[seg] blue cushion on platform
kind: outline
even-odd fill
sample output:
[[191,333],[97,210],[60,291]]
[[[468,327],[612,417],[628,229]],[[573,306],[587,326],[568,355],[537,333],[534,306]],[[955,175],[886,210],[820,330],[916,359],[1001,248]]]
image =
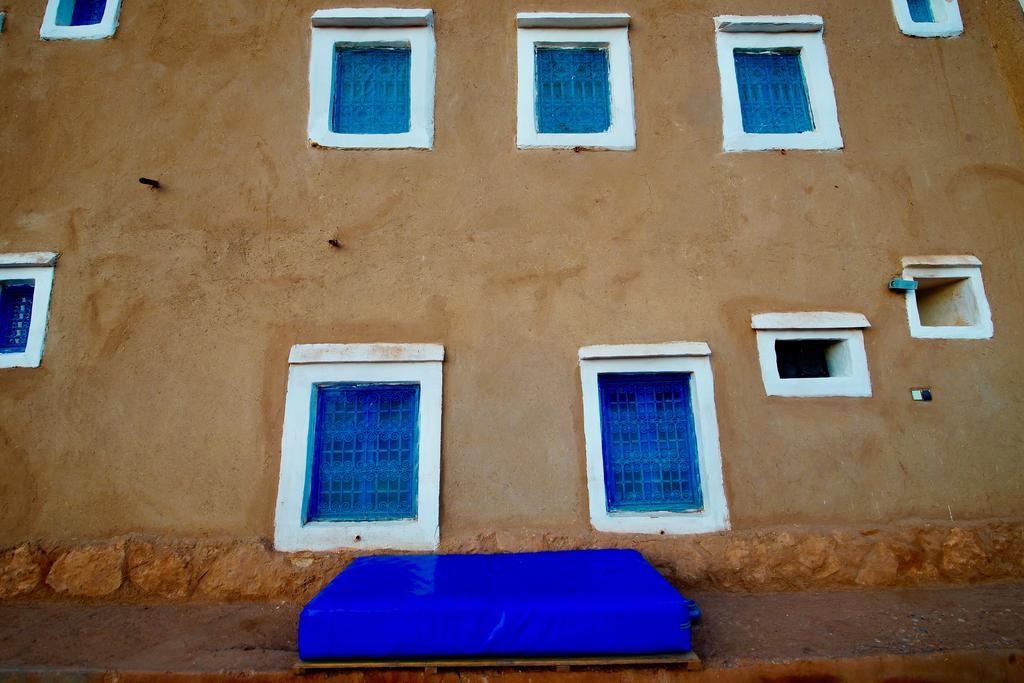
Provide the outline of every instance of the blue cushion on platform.
[[620,655],[687,652],[691,649],[690,604],[635,550],[587,550],[577,551],[487,555],[422,555],[364,557],[356,560],[304,607],[299,620],[299,653],[302,660],[531,656]]

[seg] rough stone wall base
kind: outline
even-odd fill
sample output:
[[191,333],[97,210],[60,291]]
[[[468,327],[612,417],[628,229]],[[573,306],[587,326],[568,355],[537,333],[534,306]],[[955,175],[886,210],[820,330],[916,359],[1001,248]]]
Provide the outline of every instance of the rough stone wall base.
[[[1024,577],[1024,522],[1003,520],[956,525],[925,524],[866,528],[813,529],[796,527],[736,531],[678,538],[595,535],[584,538],[537,532],[487,532],[445,539],[441,552],[506,552],[608,547],[636,548],[679,588],[743,591],[782,591],[852,587],[884,587],[980,582]],[[27,543],[0,551],[0,599],[100,599],[117,601],[186,600],[307,600],[359,553],[278,553],[264,540],[193,540],[131,535],[96,543]]]

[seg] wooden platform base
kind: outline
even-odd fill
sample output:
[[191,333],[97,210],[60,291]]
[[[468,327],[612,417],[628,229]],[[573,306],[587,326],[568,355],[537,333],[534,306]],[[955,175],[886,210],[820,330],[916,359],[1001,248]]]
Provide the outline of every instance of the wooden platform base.
[[702,661],[694,652],[670,654],[629,656],[542,658],[518,658],[496,659],[481,658],[455,659],[375,660],[303,661],[296,662],[294,672],[301,674],[310,671],[348,669],[422,669],[428,673],[436,673],[439,669],[470,668],[553,668],[559,671],[568,671],[575,667],[651,667],[680,666],[689,671],[699,671],[703,669]]

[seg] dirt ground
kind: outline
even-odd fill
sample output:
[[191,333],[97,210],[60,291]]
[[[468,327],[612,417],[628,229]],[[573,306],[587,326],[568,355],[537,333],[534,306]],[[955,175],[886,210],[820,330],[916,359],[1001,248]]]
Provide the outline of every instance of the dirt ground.
[[[1002,652],[1002,667],[1017,673],[1007,680],[1024,680],[1024,583],[955,588],[759,594],[692,593],[705,615],[696,631],[695,646],[709,673],[740,667],[815,660],[927,655],[931,653]],[[269,676],[286,675],[295,661],[297,604],[174,604],[154,605],[25,603],[0,605],[0,678],[27,673],[171,672],[184,673],[246,672]],[[638,672],[612,678],[631,681]],[[650,678],[663,679],[652,670]],[[968,677],[942,680],[973,680]]]

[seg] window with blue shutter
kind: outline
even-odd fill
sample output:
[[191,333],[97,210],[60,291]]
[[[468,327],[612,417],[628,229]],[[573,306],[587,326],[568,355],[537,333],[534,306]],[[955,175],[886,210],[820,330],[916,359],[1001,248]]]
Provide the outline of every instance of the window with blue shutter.
[[701,509],[703,503],[699,473],[696,435],[690,385],[691,374],[686,373],[659,374],[601,374],[599,380],[602,439],[607,507],[608,511],[683,511]]
[[311,480],[307,521],[359,521],[415,518],[417,509],[419,384],[372,384],[340,383],[319,386],[316,390]]
[[34,284],[30,282],[6,281],[0,284],[0,353],[22,353],[26,351],[32,314]]
[[101,22],[106,8],[107,0],[62,0],[58,7],[56,22],[57,26],[79,26],[94,25]]
[[611,125],[611,111],[609,81],[608,52],[606,48],[571,48],[537,47],[536,52],[536,102],[537,132],[542,133],[593,133],[607,131]]
[[935,20],[930,0],[907,0],[909,12],[912,20],[916,22],[933,23]]
[[338,46],[335,53],[331,119],[331,132],[347,134],[392,134],[410,132],[410,81],[411,47],[386,47],[358,48]]
[[734,57],[743,126],[744,131],[748,133],[782,134],[799,133],[813,130],[807,90],[799,51],[757,51],[735,50]]

